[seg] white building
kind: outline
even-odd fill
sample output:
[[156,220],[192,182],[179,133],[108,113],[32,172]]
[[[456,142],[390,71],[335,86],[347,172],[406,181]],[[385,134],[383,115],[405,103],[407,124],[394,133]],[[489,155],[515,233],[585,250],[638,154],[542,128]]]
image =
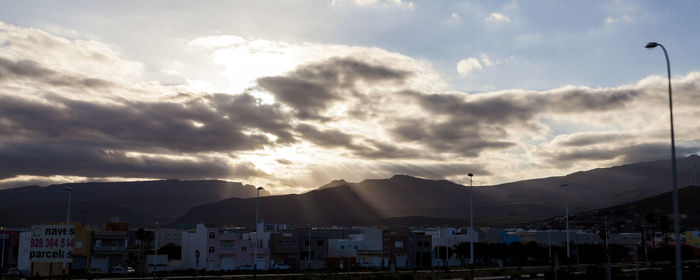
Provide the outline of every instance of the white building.
[[[456,255],[452,252],[450,252],[451,248],[461,243],[465,243],[472,242],[477,243],[479,239],[478,232],[468,228],[457,229],[457,228],[448,227],[446,228],[431,228],[420,231],[425,233],[426,235],[430,235],[432,239],[433,253],[433,259],[432,261],[434,266],[441,266],[445,265],[452,266],[458,266],[462,263],[460,259],[457,259]],[[448,258],[447,260],[438,259],[435,255],[439,247],[446,247]]]
[[18,252],[17,269],[21,271],[26,275],[29,275],[29,271],[31,267],[30,256],[31,232],[20,232],[20,238]]
[[[207,228],[202,224],[197,224],[195,230],[182,232],[181,244],[181,269],[202,269],[206,264],[207,244]],[[199,251],[198,258],[196,258],[196,252]]]

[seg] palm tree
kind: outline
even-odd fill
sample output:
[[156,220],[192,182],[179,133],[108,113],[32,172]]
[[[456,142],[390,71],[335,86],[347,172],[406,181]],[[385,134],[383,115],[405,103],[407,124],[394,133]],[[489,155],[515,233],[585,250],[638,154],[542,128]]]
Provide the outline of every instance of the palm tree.
[[148,242],[150,244],[154,239],[154,232],[150,231],[146,231],[145,229],[141,228],[139,228],[135,233],[135,237],[139,242],[139,248],[137,260],[137,264],[139,265],[139,273],[140,277],[143,271],[141,253],[143,248],[144,242]]

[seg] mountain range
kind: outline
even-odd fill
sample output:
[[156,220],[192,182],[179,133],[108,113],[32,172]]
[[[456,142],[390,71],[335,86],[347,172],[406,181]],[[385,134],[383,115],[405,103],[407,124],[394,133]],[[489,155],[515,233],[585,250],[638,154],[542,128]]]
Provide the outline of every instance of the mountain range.
[[[214,180],[188,181],[171,180],[161,180],[157,181],[121,182],[73,183],[54,185],[45,187],[29,186],[3,190],[0,191],[0,224],[11,226],[25,226],[45,222],[56,222],[65,221],[68,194],[64,189],[68,187],[72,188],[71,197],[71,220],[92,224],[98,224],[117,218],[134,226],[152,225],[157,221],[163,224],[171,223],[195,206],[214,202],[231,197],[251,198],[256,196],[256,187],[239,183]],[[270,194],[262,189],[259,195],[266,196]]]
[[[252,226],[255,220],[255,186],[222,181],[192,181],[164,180],[144,182],[62,184],[45,187],[32,186],[0,191],[0,224],[24,226],[47,221],[62,221],[65,217],[65,193],[61,192],[65,186],[73,186],[72,220],[94,224],[118,217],[134,226],[150,225],[156,221],[169,225],[200,223]],[[469,214],[469,188],[446,180],[430,180],[404,175],[396,175],[386,179],[370,179],[355,183],[337,180],[306,193],[270,196],[262,190],[260,200],[260,219],[269,223],[329,225],[429,225],[442,224],[465,225]],[[571,213],[610,207],[654,196],[671,190],[670,160],[657,160],[578,172],[563,176],[527,180],[489,186],[476,186],[472,187],[475,223],[482,225],[508,225],[525,223],[563,215],[564,199],[568,196]],[[678,160],[679,181],[681,186],[691,185],[693,168],[700,163],[700,157],[692,155]],[[568,185],[565,189],[559,186],[564,183]]]
[[[405,175],[396,175],[388,179],[373,179],[355,183],[337,180],[312,191],[298,195],[275,196],[260,198],[260,218],[271,223],[342,225],[345,221],[351,224],[401,224],[415,222],[433,224],[437,222],[465,224],[469,214],[468,199],[469,191],[467,187],[444,180],[428,180]],[[563,215],[565,198],[568,194],[571,213],[613,206],[645,198],[671,190],[670,160],[659,160],[584,171],[563,176],[521,181],[491,186],[473,187],[474,218],[476,223],[483,224],[503,225],[533,221],[549,217]],[[254,224],[254,200],[227,199],[218,202],[193,208],[176,222],[180,223],[207,222],[217,224],[233,224],[248,225]],[[689,184],[692,166],[700,163],[700,157],[694,155],[678,160],[679,178],[689,178],[680,182]],[[318,205],[328,205],[329,203],[338,207],[324,208]],[[353,206],[340,211],[341,205]],[[567,190],[559,186],[564,183],[568,184]],[[310,212],[311,207],[320,212]],[[337,193],[345,193],[341,199]]]

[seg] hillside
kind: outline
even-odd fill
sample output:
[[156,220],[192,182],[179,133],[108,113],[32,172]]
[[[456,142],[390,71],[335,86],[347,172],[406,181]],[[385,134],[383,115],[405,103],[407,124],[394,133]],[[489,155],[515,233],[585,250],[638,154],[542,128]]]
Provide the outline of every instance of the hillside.
[[[11,226],[25,226],[40,222],[61,221],[65,219],[66,186],[73,186],[72,220],[95,224],[117,217],[135,227],[153,224],[201,223],[253,225],[255,213],[255,186],[219,181],[189,181],[165,180],[145,182],[65,184],[46,187],[31,186],[0,191],[0,224]],[[430,224],[442,223],[455,225],[466,224],[469,211],[467,187],[445,180],[428,180],[405,175],[396,175],[386,179],[370,179],[357,183],[336,180],[308,193],[266,197],[268,192],[261,191],[260,207],[262,220],[273,223],[300,224],[405,224],[409,223]],[[475,224],[516,225],[563,215],[565,191],[558,185],[568,183],[570,209],[572,213],[615,206],[661,194],[670,190],[670,160],[659,160],[578,172],[564,176],[527,180],[491,186],[477,186],[473,187]],[[688,185],[692,164],[700,165],[700,157],[695,155],[677,160],[680,185]]]
[[[645,198],[671,190],[670,160],[658,160],[579,172],[563,176],[520,181],[492,186],[475,186],[473,195],[475,219],[491,217],[547,217],[560,215],[564,206],[565,190],[560,186],[563,182],[568,184],[569,205],[572,212],[583,211],[608,207]],[[423,216],[445,218],[459,218],[468,216],[468,187],[443,180],[427,180],[404,175],[397,175],[389,179],[379,179],[367,180],[357,183],[347,183],[340,179],[320,188],[325,189],[341,184],[349,186],[367,203],[386,217]],[[694,164],[700,165],[700,157],[694,155],[678,160],[679,179],[681,184],[689,184],[690,167]]]
[[[381,217],[376,211],[362,201],[358,195],[345,185],[332,188],[316,190],[302,194],[297,194],[263,197],[259,199],[260,220],[269,223],[279,223],[301,225],[311,224],[316,225],[356,225],[373,223]],[[229,224],[251,226],[255,224],[255,198],[245,199],[232,198],[217,202],[192,208],[187,214],[177,220],[175,224],[192,223]]]
[[[607,217],[608,229],[614,232],[637,232],[642,230],[642,225],[646,223],[646,215],[651,212],[657,217],[665,216],[669,218],[669,224],[672,228],[672,218],[673,213],[672,206],[672,192],[670,191],[662,194],[632,202],[596,210],[582,212],[571,215],[570,220],[570,226],[573,228],[604,228],[604,217]],[[689,186],[684,188],[679,189],[679,208],[681,216],[681,227],[685,230],[697,229],[700,225],[700,191],[700,187],[696,186]],[[560,228],[564,225],[562,217],[556,217],[531,224],[532,227],[545,228]]]
[[[239,183],[213,180],[198,181],[161,180],[160,181],[77,183],[54,185],[45,187],[31,186],[2,190],[0,192],[0,224],[11,226],[28,226],[36,223],[60,221],[65,221],[67,194],[64,187],[72,187],[71,220],[92,224],[99,224],[116,217],[135,226],[151,225],[157,221],[161,223],[169,223],[183,215],[193,206],[210,203],[232,197],[248,198],[256,195],[256,187]],[[261,196],[270,194],[263,190]]]
[[[335,180],[313,191],[299,195],[286,195],[261,198],[261,219],[273,223],[302,224],[384,224],[405,225],[412,223],[426,225],[449,224],[453,225],[466,224],[469,213],[467,187],[444,180],[428,180],[405,175],[396,175],[387,179],[371,179],[356,183],[350,183],[343,180]],[[666,181],[670,161],[661,161],[639,163],[574,173],[566,176],[521,181],[493,186],[474,187],[474,211],[475,223],[485,225],[517,225],[563,214],[565,192],[559,185],[565,182],[569,184],[569,197],[571,212],[584,211],[626,203],[662,193],[670,189],[670,177]],[[183,223],[205,222],[210,223],[232,223],[242,225],[253,224],[255,204],[254,199],[231,199],[195,208],[176,222]],[[700,157],[693,156],[679,160],[679,178],[689,178],[688,167],[700,162]]]

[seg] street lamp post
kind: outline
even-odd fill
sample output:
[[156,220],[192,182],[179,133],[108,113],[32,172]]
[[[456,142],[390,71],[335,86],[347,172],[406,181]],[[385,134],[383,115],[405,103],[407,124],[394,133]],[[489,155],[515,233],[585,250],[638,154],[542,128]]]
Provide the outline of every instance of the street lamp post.
[[[608,237],[607,222],[607,218],[605,215],[604,219],[604,223],[605,233],[604,231],[605,237],[605,243],[607,258],[606,277],[607,280],[611,280],[612,279],[611,272],[611,258],[608,246]],[[577,251],[577,255],[578,257],[578,253]],[[635,253],[636,255],[636,250]]]
[[[470,214],[470,226],[469,231],[473,232],[474,234],[473,215],[473,197],[472,193],[473,185],[473,175],[472,173],[468,173],[468,175],[470,179],[469,198]],[[470,279],[474,279],[474,236],[471,236],[470,241]]]
[[6,228],[4,227],[0,227],[0,228],[2,231],[2,250],[0,264],[0,272],[1,274],[4,268],[4,260],[5,250],[6,232]]
[[[474,233],[473,216],[473,201],[472,194],[473,184],[472,177],[473,179],[473,175],[472,173],[468,173],[468,175],[470,179],[469,198],[470,214],[470,226],[469,230]],[[473,235],[470,239],[470,264],[473,264],[474,260],[474,248],[473,239]]]
[[310,271],[311,265],[311,244],[312,240],[311,237],[311,233],[312,229],[310,224],[309,227],[309,239],[308,237],[309,243],[307,255],[307,270]]
[[679,200],[677,182],[676,154],[675,151],[675,142],[673,118],[673,109],[671,81],[670,62],[666,49],[662,44],[655,42],[649,42],[645,47],[648,49],[653,49],[659,45],[662,49],[666,59],[667,65],[668,87],[670,118],[671,151],[673,186],[673,205],[674,219],[675,241],[675,251],[676,273],[676,280],[682,280],[682,268],[681,257],[680,230],[679,207]]
[[257,188],[256,206],[256,210],[255,231],[255,241],[253,266],[254,270],[254,274],[257,270],[257,260],[258,238],[259,238],[257,229],[258,229],[259,209],[259,198],[260,190],[263,190],[262,186]]
[[67,261],[68,245],[68,236],[70,221],[70,208],[72,192],[72,187],[65,187],[63,190],[68,191],[67,212],[66,225],[66,229],[64,237],[65,242],[64,243],[64,247],[63,260],[62,267],[63,275],[66,275],[66,265]]
[[156,279],[157,264],[158,250],[158,228],[159,224],[157,221],[155,224],[155,235],[154,252],[155,250],[154,256],[153,275],[153,279]]
[[569,228],[568,199],[568,184],[561,184],[560,186],[564,188],[565,192],[565,211],[566,231],[566,242],[567,260],[567,262],[569,257],[570,259],[570,251]]
[[643,229],[643,237],[644,243],[643,241],[644,247],[644,253],[647,265],[649,263],[648,256],[647,244],[646,231],[646,224],[644,224],[642,225]]

